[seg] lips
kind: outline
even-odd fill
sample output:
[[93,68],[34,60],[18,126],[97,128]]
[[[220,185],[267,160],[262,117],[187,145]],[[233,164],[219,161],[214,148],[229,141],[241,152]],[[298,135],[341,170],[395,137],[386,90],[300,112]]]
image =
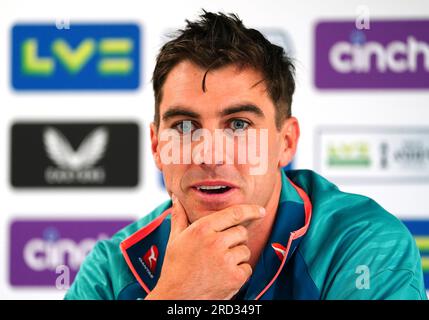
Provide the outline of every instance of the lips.
[[216,180],[218,181],[202,181],[192,185],[192,190],[194,190],[199,197],[206,201],[215,200],[224,200],[230,196],[236,189],[237,191],[237,186],[226,181],[222,181]]
[[210,194],[218,194],[226,192],[231,189],[229,186],[219,185],[215,185],[217,186],[202,186],[196,187],[198,191]]
[[197,190],[200,192],[208,194],[221,194],[227,192],[233,188],[236,188],[236,186],[228,182],[224,181],[216,180],[218,181],[202,181],[192,185],[192,188]]

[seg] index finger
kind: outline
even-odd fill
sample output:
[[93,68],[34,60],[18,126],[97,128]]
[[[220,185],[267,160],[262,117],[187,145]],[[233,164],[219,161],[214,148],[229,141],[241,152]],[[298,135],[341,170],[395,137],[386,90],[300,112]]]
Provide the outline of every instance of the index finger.
[[265,208],[257,205],[236,205],[216,212],[207,217],[207,219],[210,219],[210,224],[214,231],[219,232],[240,224],[253,220],[262,218],[265,214]]

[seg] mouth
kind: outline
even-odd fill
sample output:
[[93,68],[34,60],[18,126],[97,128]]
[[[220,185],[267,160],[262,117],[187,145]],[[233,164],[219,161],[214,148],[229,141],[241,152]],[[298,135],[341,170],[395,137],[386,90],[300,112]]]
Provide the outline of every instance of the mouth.
[[224,201],[228,199],[238,188],[234,185],[228,182],[222,181],[204,181],[193,185],[192,188],[201,199],[205,201]]
[[213,186],[203,186],[193,187],[200,192],[207,194],[222,194],[227,192],[232,189],[231,188],[231,187],[223,185],[217,185]]

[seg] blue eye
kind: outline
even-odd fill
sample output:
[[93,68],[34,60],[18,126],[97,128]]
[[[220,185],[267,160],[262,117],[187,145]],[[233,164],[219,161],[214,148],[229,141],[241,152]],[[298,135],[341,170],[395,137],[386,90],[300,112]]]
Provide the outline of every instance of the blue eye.
[[246,121],[240,119],[236,119],[232,121],[231,120],[230,127],[231,129],[236,130],[245,130],[249,125],[250,124]]
[[195,128],[194,123],[193,125],[192,121],[186,120],[185,121],[181,121],[175,124],[173,127],[181,133],[184,134],[188,134],[192,132]]

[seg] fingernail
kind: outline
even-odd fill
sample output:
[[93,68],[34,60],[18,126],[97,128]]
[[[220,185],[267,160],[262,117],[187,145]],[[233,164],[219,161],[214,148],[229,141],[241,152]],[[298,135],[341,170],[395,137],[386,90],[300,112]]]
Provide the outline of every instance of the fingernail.
[[172,195],[172,199],[173,205],[176,201],[176,197],[173,193]]
[[260,207],[259,210],[261,218],[262,217],[264,217],[266,213],[266,211],[264,207]]

